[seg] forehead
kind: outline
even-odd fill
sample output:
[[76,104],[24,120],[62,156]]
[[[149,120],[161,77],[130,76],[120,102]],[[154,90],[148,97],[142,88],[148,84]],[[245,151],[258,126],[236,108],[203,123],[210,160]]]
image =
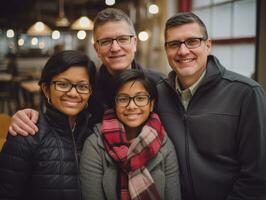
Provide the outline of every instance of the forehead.
[[122,35],[128,35],[132,34],[130,30],[130,25],[125,21],[124,20],[120,21],[108,22],[102,25],[100,25],[96,28],[95,33],[95,38],[98,39],[110,37],[116,37]]
[[81,66],[73,66],[53,77],[53,80],[63,79],[67,79],[69,80],[78,82],[79,81],[89,80],[89,76],[88,72],[85,67]]
[[166,31],[166,39],[167,41],[176,40],[184,40],[188,38],[195,37],[202,37],[203,35],[200,25],[197,23],[190,23],[188,24],[181,25],[173,27],[172,27]]
[[148,92],[145,88],[142,82],[141,82],[137,80],[138,81],[130,81],[124,84],[119,88],[118,93],[129,94],[141,92]]

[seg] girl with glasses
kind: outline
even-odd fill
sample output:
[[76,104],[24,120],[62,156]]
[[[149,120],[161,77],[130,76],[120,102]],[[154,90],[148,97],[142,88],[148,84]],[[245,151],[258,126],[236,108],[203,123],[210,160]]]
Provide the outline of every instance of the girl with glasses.
[[94,85],[95,69],[94,63],[83,53],[76,51],[63,51],[51,57],[43,68],[39,83],[41,90],[46,102],[46,111],[42,113],[37,123],[39,130],[37,135],[25,137],[21,136],[12,137],[10,133],[0,155],[0,198],[8,199],[47,200],[81,200],[81,192],[79,176],[79,159],[81,150],[85,139],[89,134],[90,113],[91,101],[88,101],[92,93]]
[[81,156],[81,165],[80,163],[82,195],[85,200],[100,200],[111,199],[132,200],[137,199],[141,200],[160,199],[165,199],[170,200],[181,199],[179,180],[179,171],[175,151],[172,143],[168,138],[157,114],[153,112],[154,105],[157,98],[157,91],[154,82],[147,77],[142,72],[135,70],[125,70],[115,77],[115,94],[113,102],[113,108],[105,111],[102,123],[96,125],[92,135],[86,139]]

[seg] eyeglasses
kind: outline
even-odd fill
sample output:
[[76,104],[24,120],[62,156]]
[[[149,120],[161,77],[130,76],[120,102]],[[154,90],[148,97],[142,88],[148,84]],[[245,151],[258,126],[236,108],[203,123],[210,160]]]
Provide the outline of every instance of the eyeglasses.
[[50,83],[54,84],[55,90],[63,92],[68,92],[74,87],[78,93],[83,94],[87,94],[91,92],[90,84],[84,83],[72,84],[71,82],[65,81],[53,81]]
[[199,47],[201,45],[201,41],[206,41],[207,39],[206,37],[203,37],[199,38],[190,38],[186,40],[183,41],[175,40],[167,42],[165,42],[165,47],[171,49],[176,49],[180,48],[182,44],[186,44],[184,45],[189,49],[193,49]]
[[136,106],[141,107],[146,106],[150,101],[150,96],[148,95],[137,95],[133,97],[128,96],[124,95],[120,95],[122,96],[117,96],[115,99],[116,104],[119,106],[126,107],[130,104],[131,100],[133,100]]
[[100,39],[96,41],[101,47],[111,47],[114,41],[116,41],[119,45],[120,46],[124,46],[130,44],[132,36],[133,37],[135,36],[133,35],[123,35],[119,36],[115,38],[106,38]]

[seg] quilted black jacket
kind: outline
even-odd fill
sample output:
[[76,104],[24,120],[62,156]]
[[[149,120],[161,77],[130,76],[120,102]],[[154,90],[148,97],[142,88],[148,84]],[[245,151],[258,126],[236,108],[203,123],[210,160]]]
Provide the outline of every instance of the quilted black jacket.
[[6,143],[0,155],[0,199],[39,200],[77,200],[81,199],[81,194],[79,176],[79,155],[83,145],[84,141],[90,132],[88,126],[89,116],[87,111],[80,113],[78,118],[73,134],[68,124],[68,118],[63,114],[58,112],[52,108],[48,108],[46,112],[40,116],[38,123],[39,132],[33,136],[24,137],[20,136],[13,137],[9,135]]

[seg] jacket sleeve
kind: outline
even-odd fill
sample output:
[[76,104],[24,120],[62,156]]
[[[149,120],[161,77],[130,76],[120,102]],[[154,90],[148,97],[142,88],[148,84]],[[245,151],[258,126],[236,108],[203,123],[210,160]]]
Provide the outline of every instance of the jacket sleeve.
[[8,134],[7,140],[0,154],[0,197],[6,199],[21,199],[22,195],[25,191],[27,187],[27,182],[29,181],[31,170],[31,164],[30,157],[32,152],[31,150],[31,146],[29,143],[28,139],[32,138],[32,136],[22,137],[24,136],[12,136]]
[[242,105],[240,118],[237,136],[238,148],[238,158],[240,165],[240,174],[234,183],[232,192],[228,195],[227,200],[235,200],[239,199],[244,200],[266,200],[266,98],[265,93],[261,87],[255,87],[248,91]]
[[[93,134],[87,138],[83,147],[83,149],[81,155],[80,165],[81,181],[82,199],[85,200],[104,200],[105,198],[104,196],[103,183],[102,183],[104,171],[103,172],[102,158],[99,146],[97,144],[97,138],[96,134]],[[113,184],[115,183],[111,183],[109,184]]]
[[168,148],[167,147],[168,151],[166,155],[165,154],[164,163],[165,185],[165,200],[181,200],[181,193],[179,173],[179,168],[176,154],[175,149],[173,144],[169,138],[167,138],[166,144]]

